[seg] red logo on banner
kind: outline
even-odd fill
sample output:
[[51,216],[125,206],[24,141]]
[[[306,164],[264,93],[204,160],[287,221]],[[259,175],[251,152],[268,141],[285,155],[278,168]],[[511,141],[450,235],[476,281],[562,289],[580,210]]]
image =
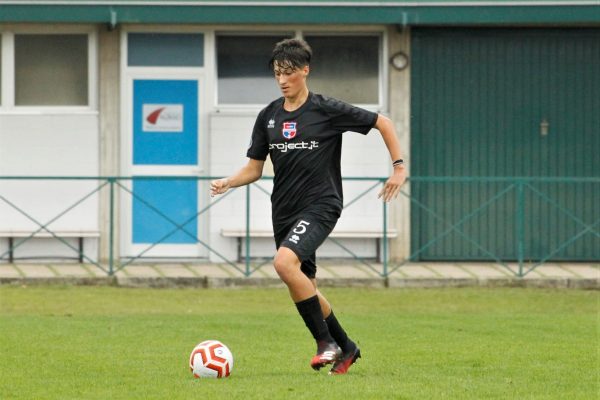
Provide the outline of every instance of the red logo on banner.
[[148,122],[154,125],[155,125],[162,111],[165,110],[165,107],[162,107],[158,109],[149,114],[146,119]]

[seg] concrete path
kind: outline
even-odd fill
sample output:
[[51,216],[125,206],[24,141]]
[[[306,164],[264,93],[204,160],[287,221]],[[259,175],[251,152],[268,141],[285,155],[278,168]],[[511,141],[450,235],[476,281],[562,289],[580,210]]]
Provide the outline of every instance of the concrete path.
[[[320,286],[358,287],[455,287],[472,286],[495,287],[499,286],[592,289],[600,289],[600,263],[562,264],[549,263],[531,269],[535,265],[523,265],[524,278],[518,276],[519,266],[515,264],[504,265],[488,263],[411,263],[399,266],[389,265],[386,278],[381,264],[366,264],[348,261],[325,261],[319,267],[317,276]],[[175,263],[171,264],[131,264],[111,275],[92,264],[42,263],[29,264],[25,263],[14,264],[0,263],[0,284],[22,285],[29,284],[114,285],[128,287],[234,287],[257,286],[262,287],[283,286],[270,264],[265,264],[246,276],[244,263],[233,266],[226,264]]]

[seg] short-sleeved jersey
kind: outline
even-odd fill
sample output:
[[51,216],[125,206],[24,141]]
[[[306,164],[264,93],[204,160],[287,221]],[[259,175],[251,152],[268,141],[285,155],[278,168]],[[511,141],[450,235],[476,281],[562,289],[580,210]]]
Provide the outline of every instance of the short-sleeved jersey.
[[288,223],[296,215],[305,211],[309,207],[316,212],[335,212],[339,218],[343,205],[343,196],[340,163],[343,132],[350,131],[366,134],[375,126],[377,114],[322,95],[310,93],[307,100],[300,108],[291,112],[284,110],[284,97],[274,101],[260,112],[255,123],[247,156],[252,159],[263,160],[270,155],[274,168],[274,186],[271,198],[274,225]]

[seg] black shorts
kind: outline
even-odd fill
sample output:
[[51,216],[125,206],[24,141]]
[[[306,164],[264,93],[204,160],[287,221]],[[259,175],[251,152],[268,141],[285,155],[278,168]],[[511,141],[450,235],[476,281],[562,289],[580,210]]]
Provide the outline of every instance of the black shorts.
[[277,249],[282,246],[290,249],[296,254],[301,262],[301,270],[309,278],[315,278],[317,268],[316,263],[316,250],[326,239],[337,223],[338,216],[328,213],[324,213],[320,215],[314,213],[309,212],[299,214],[292,224],[274,226],[275,240]]

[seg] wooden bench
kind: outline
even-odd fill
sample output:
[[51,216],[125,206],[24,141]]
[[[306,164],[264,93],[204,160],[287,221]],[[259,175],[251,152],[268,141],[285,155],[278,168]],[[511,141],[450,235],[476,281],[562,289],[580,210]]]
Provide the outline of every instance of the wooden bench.
[[[367,231],[363,230],[359,231],[338,231],[334,230],[329,236],[329,238],[338,239],[375,239],[376,247],[376,260],[381,262],[381,254],[380,247],[381,241],[384,237],[383,230],[377,231]],[[246,236],[246,230],[224,229],[220,231],[222,236],[237,239],[237,254],[238,262],[241,262],[243,258],[242,250],[243,240]],[[273,230],[250,230],[249,234],[250,238],[274,238]],[[387,231],[387,239],[392,239],[398,236],[397,230],[393,229]]]
[[[77,259],[79,263],[83,263],[84,245],[84,238],[97,238],[100,236],[100,232],[96,231],[52,231],[55,236],[48,232],[46,231],[35,232],[32,238],[53,238],[57,237],[62,238],[78,238],[78,249],[79,253],[77,257],[73,257],[73,259]],[[15,259],[13,246],[16,238],[26,238],[32,235],[34,231],[0,231],[0,238],[8,238],[8,259],[9,263],[13,263]],[[23,257],[26,259],[30,259],[34,257]]]

